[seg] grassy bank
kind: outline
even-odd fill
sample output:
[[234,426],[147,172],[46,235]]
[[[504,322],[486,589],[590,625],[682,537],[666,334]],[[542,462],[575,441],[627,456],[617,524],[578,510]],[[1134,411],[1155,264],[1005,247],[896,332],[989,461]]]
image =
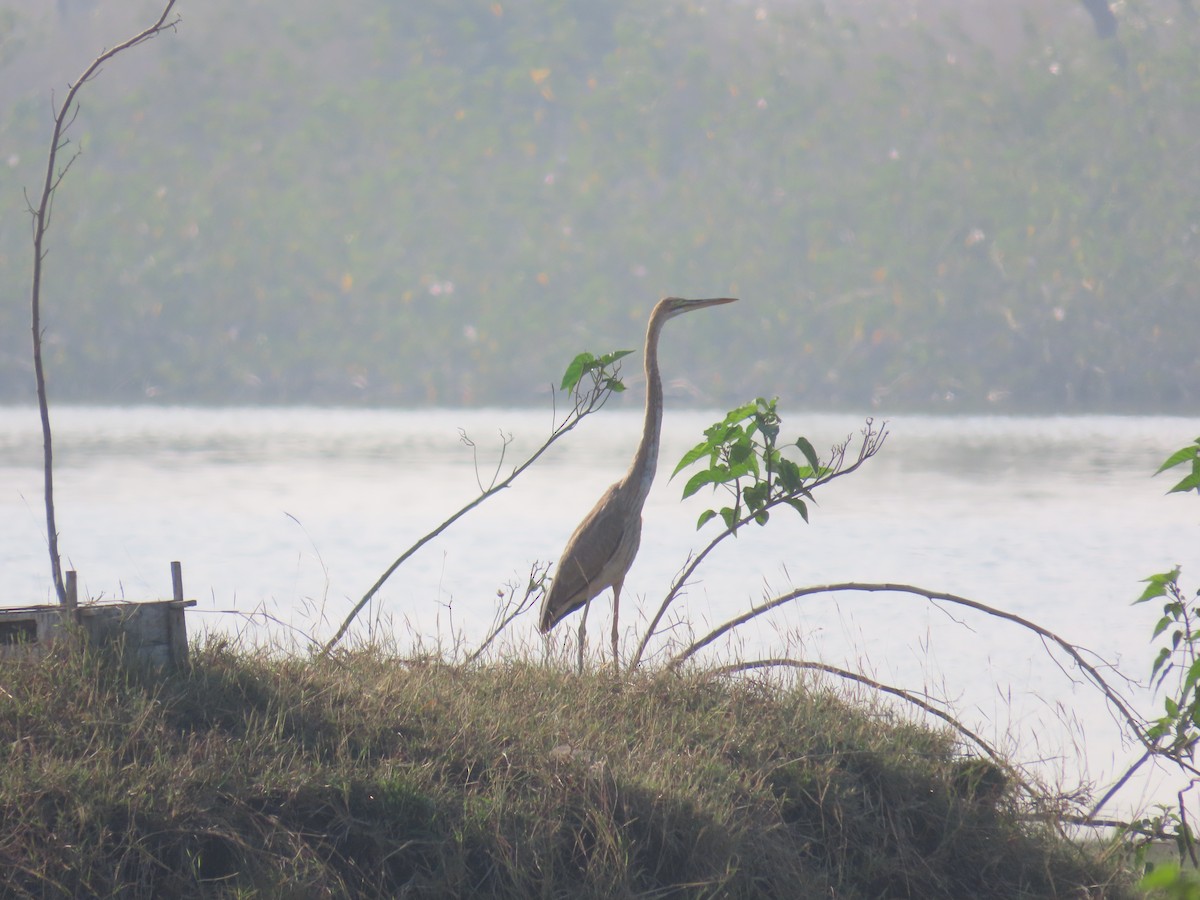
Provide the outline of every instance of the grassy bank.
[[1015,791],[971,777],[952,739],[818,690],[689,677],[584,675],[521,660],[469,669],[363,651],[329,661],[237,651],[213,642],[194,651],[190,670],[160,680],[91,655],[61,653],[37,662],[0,661],[0,894],[5,897],[323,896],[653,897],[1117,897],[1129,895],[1122,877],[1023,815]]

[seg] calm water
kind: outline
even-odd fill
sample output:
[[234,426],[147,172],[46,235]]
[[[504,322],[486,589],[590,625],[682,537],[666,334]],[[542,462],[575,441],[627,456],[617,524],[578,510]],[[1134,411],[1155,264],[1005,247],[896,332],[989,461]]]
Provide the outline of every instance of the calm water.
[[[200,600],[189,627],[261,637],[328,636],[393,558],[474,495],[498,465],[506,472],[549,432],[549,414],[502,410],[413,412],[316,410],[64,409],[54,411],[60,549],[89,597],[145,598],[170,595],[169,560],[183,561],[186,595]],[[884,450],[860,472],[826,488],[808,524],[778,513],[767,529],[750,528],[712,554],[687,592],[686,613],[697,633],[791,587],[850,580],[901,582],[958,594],[1031,618],[1141,679],[1153,657],[1147,638],[1158,610],[1131,606],[1145,576],[1182,562],[1193,583],[1200,578],[1200,501],[1164,494],[1170,482],[1149,476],[1168,453],[1196,437],[1196,421],[1164,418],[895,418]],[[1040,642],[1016,627],[959,609],[938,609],[910,596],[846,594],[809,598],[748,629],[717,654],[750,658],[784,651],[858,669],[878,679],[945,699],[984,736],[1008,747],[1047,776],[1104,783],[1132,756],[1096,693],[1051,659]],[[476,641],[487,631],[506,583],[523,580],[535,560],[554,561],[572,529],[605,487],[625,470],[640,429],[640,412],[604,411],[567,437],[508,491],[467,516],[393,575],[360,623],[429,642]],[[40,432],[35,409],[0,409],[0,566],[4,606],[49,600],[41,487]],[[689,552],[708,542],[693,526],[706,497],[679,504],[680,482],[665,477],[716,414],[668,413],[659,478],[647,504],[641,552],[626,583],[625,621],[633,627],[635,609],[655,607]],[[860,431],[862,417],[785,414],[785,433],[807,435],[819,450]],[[512,625],[512,640],[536,649],[534,614]],[[593,635],[606,633],[608,598],[593,609]],[[1150,712],[1153,699],[1134,691],[1135,703]],[[478,444],[475,454],[459,440],[461,428]],[[501,462],[501,434],[513,437]],[[1127,795],[1126,808],[1146,799]]]

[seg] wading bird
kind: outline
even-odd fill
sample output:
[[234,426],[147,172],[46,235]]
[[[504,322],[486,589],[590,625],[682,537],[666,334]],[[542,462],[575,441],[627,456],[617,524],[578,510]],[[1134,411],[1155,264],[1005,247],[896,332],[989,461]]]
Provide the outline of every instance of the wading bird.
[[627,474],[607,490],[569,539],[541,608],[539,630],[545,634],[564,617],[582,607],[586,607],[580,630],[580,657],[582,661],[586,608],[590,601],[610,586],[613,590],[612,651],[615,665],[619,666],[618,645],[618,607],[622,584],[639,548],[643,507],[655,475],[659,446],[663,407],[662,385],[657,355],[660,333],[667,320],[681,314],[710,306],[735,302],[735,298],[687,299],[670,297],[660,301],[652,311],[647,328],[644,352],[646,395],[643,435]]

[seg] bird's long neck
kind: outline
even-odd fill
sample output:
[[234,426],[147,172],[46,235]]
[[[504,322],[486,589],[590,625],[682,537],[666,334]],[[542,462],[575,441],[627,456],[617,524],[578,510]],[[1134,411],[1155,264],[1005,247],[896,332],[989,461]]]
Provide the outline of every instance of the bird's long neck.
[[636,491],[643,503],[649,493],[656,471],[660,439],[663,405],[662,386],[657,354],[659,336],[666,317],[660,316],[657,307],[648,324],[644,353],[644,361],[646,381],[646,395],[643,434],[632,464],[625,480],[627,485]]

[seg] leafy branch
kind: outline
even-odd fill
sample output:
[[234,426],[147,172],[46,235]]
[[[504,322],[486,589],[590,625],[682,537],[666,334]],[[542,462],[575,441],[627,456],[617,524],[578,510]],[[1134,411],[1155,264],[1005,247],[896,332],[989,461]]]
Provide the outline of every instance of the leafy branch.
[[[320,656],[327,656],[345,635],[358,615],[374,597],[394,572],[427,543],[439,536],[462,517],[491,497],[507,488],[557,441],[587,417],[601,409],[612,395],[626,389],[619,376],[619,360],[633,351],[616,351],[598,357],[588,352],[577,355],[568,366],[559,387],[571,399],[571,407],[560,420],[555,409],[549,438],[504,478],[499,479],[499,468],[485,489],[479,480],[480,494],[463,506],[418,540],[390,564],[348,614],[334,635],[321,649]],[[474,444],[463,434],[462,441],[474,450]],[[504,438],[504,448],[510,441]]]
[[1200,436],[1191,443],[1171,454],[1160,466],[1156,471],[1155,475],[1186,463],[1190,464],[1190,473],[1175,485],[1169,489],[1168,493],[1184,492],[1194,490],[1200,495]]
[[[1142,820],[1123,830],[1127,838],[1145,835],[1140,841],[1174,839],[1181,862],[1188,858],[1193,868],[1200,864],[1194,831],[1188,820],[1184,795],[1200,782],[1200,771],[1194,761],[1200,741],[1200,589],[1189,598],[1179,580],[1182,568],[1178,564],[1169,571],[1154,574],[1143,580],[1147,585],[1133,605],[1162,600],[1162,615],[1153,628],[1152,639],[1166,638],[1151,664],[1151,684],[1157,692],[1170,685],[1163,699],[1163,714],[1151,722],[1144,739],[1146,750],[1096,806],[1097,810],[1148,760],[1157,756],[1171,761],[1189,776],[1189,785],[1178,793],[1176,810],[1164,809],[1159,816]],[[1155,475],[1185,465],[1190,472],[1169,489],[1167,493],[1200,492],[1200,437],[1172,454],[1157,468]],[[1200,890],[1176,867],[1160,866],[1144,879],[1142,887],[1175,890],[1179,896],[1195,896]]]
[[[684,497],[690,496],[707,484],[725,491],[731,499],[731,504],[702,512],[698,520],[697,530],[719,516],[725,527],[677,575],[642,637],[631,662],[631,668],[638,667],[662,619],[698,567],[715,547],[751,522],[762,526],[768,522],[771,511],[783,505],[793,509],[808,522],[807,500],[812,500],[812,491],[856,470],[880,450],[887,436],[886,424],[878,427],[869,417],[861,432],[857,449],[849,456],[852,437],[832,447],[827,459],[821,462],[808,439],[801,437],[780,448],[778,442],[781,420],[776,409],[777,399],[769,401],[759,398],[729,412],[722,420],[705,430],[705,439],[686,453],[672,475],[705,459],[709,465],[693,475],[684,487]],[[803,465],[782,453],[793,448],[802,456]]]
[[[808,465],[801,466],[784,455],[776,444],[781,424],[777,409],[777,398],[769,401],[759,398],[729,412],[724,419],[705,430],[705,439],[686,453],[672,474],[672,479],[684,469],[707,457],[709,465],[692,476],[683,488],[683,500],[693,495],[706,485],[723,487],[733,498],[731,506],[721,507],[719,514],[727,529],[735,535],[745,510],[757,525],[765,525],[769,519],[769,508],[782,504],[792,507],[808,522],[808,512],[803,498],[810,497],[808,482],[830,472],[829,467],[822,467],[811,443],[802,435],[793,444],[802,454]],[[697,530],[718,514],[717,510],[707,509],[698,518]]]
[[1200,624],[1195,601],[1189,601],[1179,583],[1180,567],[1176,566],[1171,571],[1153,575],[1146,579],[1147,586],[1135,604],[1145,603],[1154,599],[1165,598],[1162,616],[1156,624],[1151,637],[1157,639],[1170,629],[1169,644],[1161,647],[1152,665],[1151,678],[1154,688],[1160,691],[1170,675],[1177,675],[1174,688],[1164,699],[1165,715],[1153,722],[1147,736],[1160,746],[1161,752],[1173,759],[1193,758],[1200,739],[1200,695],[1197,690],[1200,683]]

